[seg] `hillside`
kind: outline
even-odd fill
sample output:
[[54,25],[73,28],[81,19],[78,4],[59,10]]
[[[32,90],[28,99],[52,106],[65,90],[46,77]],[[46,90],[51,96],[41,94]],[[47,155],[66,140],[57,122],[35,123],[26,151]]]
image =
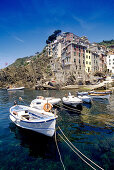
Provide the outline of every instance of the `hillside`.
[[114,46],[114,40],[112,39],[113,40],[105,41],[104,40],[101,42],[97,44],[103,45],[110,48],[110,46]]
[[[50,62],[50,58],[48,58],[45,48],[42,53],[35,56],[30,57],[26,57],[18,59],[13,64],[2,70],[0,70],[0,87],[4,88],[12,85],[19,86],[24,86],[29,88],[34,87],[37,83],[37,81],[41,80],[45,80],[51,78],[52,74],[51,69],[49,64]],[[29,58],[29,62],[27,62],[28,60]]]
[[30,59],[30,57],[25,57],[21,58],[18,58],[14,63],[9,66],[10,67],[14,66],[18,67],[23,65],[27,62],[26,61]]

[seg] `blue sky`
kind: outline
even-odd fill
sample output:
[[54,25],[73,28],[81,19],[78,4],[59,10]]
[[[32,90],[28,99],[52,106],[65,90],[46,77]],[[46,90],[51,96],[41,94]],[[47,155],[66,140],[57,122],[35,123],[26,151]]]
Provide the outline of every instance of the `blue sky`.
[[87,36],[90,42],[99,42],[103,40],[109,40],[114,39],[114,0],[78,0],[80,1],[74,0],[0,0],[0,69],[5,67],[5,63],[11,64],[13,62],[18,58],[32,55],[39,51],[40,53],[45,46],[45,42],[49,35],[51,35],[55,30],[59,29],[65,32],[71,32],[79,36],[83,36],[83,35]]

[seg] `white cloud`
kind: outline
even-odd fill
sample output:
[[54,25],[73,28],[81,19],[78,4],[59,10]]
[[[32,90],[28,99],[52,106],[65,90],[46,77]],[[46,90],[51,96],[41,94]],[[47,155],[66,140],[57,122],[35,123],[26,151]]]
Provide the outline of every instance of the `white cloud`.
[[15,39],[20,42],[25,43],[23,42],[25,41],[20,38],[16,36],[14,36]]
[[90,30],[93,29],[94,26],[88,22],[76,16],[73,16],[73,19],[80,24],[81,27],[86,30]]

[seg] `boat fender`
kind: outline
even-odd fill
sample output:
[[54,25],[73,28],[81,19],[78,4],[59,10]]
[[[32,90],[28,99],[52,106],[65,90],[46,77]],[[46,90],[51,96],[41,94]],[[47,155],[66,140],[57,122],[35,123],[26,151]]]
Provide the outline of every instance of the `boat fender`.
[[43,107],[44,111],[49,112],[52,108],[52,104],[48,103],[45,103]]

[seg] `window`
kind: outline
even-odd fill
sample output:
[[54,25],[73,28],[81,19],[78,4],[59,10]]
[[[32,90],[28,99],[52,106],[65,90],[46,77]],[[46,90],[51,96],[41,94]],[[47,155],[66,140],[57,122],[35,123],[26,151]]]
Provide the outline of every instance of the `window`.
[[89,62],[89,65],[91,65],[91,62]]
[[80,69],[81,71],[81,66],[79,67]]
[[76,56],[76,52],[74,52],[74,56]]
[[88,72],[90,72],[90,67],[88,67]]
[[80,63],[80,58],[79,60],[79,65]]
[[88,58],[87,54],[86,57],[87,58]]
[[80,58],[80,54],[79,52],[79,56]]
[[76,66],[76,71],[77,69],[77,64]]
[[74,57],[74,62],[76,62],[76,59]]
[[90,55],[89,58],[90,60]]
[[88,61],[86,61],[86,64],[88,64]]

